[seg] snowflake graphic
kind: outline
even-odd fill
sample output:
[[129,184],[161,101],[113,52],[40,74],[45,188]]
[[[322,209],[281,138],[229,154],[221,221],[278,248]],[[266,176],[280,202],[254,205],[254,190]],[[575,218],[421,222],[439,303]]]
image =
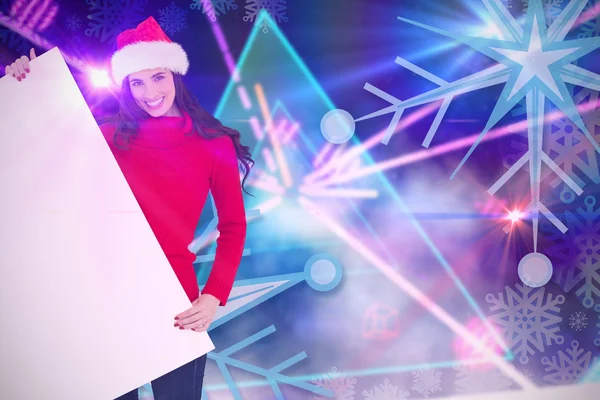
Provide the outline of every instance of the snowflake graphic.
[[580,331],[586,328],[588,324],[586,315],[582,312],[576,312],[572,314],[571,315],[569,319],[569,326],[573,329],[577,331]]
[[73,32],[75,32],[81,28],[82,24],[80,17],[74,14],[70,15],[66,18],[66,25],[67,29]]
[[218,16],[226,14],[230,10],[237,10],[238,7],[234,0],[194,0],[190,6],[191,9],[199,10],[201,9],[203,14],[208,15],[211,21],[215,22]]
[[85,30],[86,36],[93,36],[100,39],[102,43],[113,39],[122,31],[133,27],[143,20],[146,16],[144,10],[145,6],[148,4],[148,0],[85,0],[90,8],[88,17],[89,21],[89,28]]
[[[550,25],[560,14],[562,10],[562,5],[564,0],[543,0],[543,6],[547,24]],[[527,12],[530,0],[521,0],[523,4],[523,12],[525,13]]]
[[390,384],[389,379],[385,378],[383,384],[376,386],[370,390],[364,390],[362,393],[365,398],[364,400],[407,400],[410,393],[400,388],[394,386]]
[[[581,24],[580,28],[580,32],[578,35],[578,39],[586,38],[590,38],[596,36],[600,36],[600,16],[597,12],[591,11],[595,16]],[[599,1],[597,0],[589,0],[585,8],[584,9],[584,13],[594,9],[594,7],[598,7]]]
[[543,377],[545,381],[556,384],[566,384],[575,383],[581,375],[585,373],[589,368],[592,355],[591,351],[586,352],[580,348],[578,341],[573,341],[570,348],[566,349],[566,353],[561,350],[558,352],[558,356],[546,357],[542,357],[542,363],[546,366],[544,371],[549,373]]
[[559,323],[563,320],[559,315],[560,309],[559,305],[564,303],[565,298],[562,294],[555,297],[551,294],[546,294],[544,287],[534,288],[518,283],[514,289],[508,286],[505,287],[506,295],[499,293],[497,297],[491,294],[486,295],[486,301],[491,304],[490,311],[495,313],[489,318],[501,328],[504,337],[508,346],[516,352],[522,365],[528,363],[530,355],[534,354],[536,350],[541,352],[553,343],[562,344],[565,339],[559,335]]
[[496,368],[481,368],[462,366],[455,366],[454,368],[457,372],[455,384],[457,393],[470,394],[500,391],[510,388],[513,384],[513,382],[505,376]]
[[[254,23],[261,10],[266,10],[277,23],[287,22],[288,18],[285,10],[287,9],[286,0],[247,0],[245,8],[246,10],[246,15],[242,18],[246,22],[250,21]],[[265,20],[263,23],[263,32],[268,34],[268,27]]]
[[554,280],[567,293],[573,290],[585,308],[592,308],[600,295],[600,264],[597,260],[600,255],[600,208],[595,208],[596,200],[593,196],[588,196],[584,199],[585,209],[579,207],[574,214],[569,210],[565,211],[565,219],[569,227],[568,234],[569,240],[558,240],[550,234],[549,238],[552,244],[548,249],[549,253],[562,262],[561,268],[556,268]]
[[442,390],[441,385],[441,380],[442,372],[438,371],[434,369],[427,368],[425,369],[421,369],[417,371],[413,371],[413,376],[414,376],[412,389],[426,398],[435,393]]
[[183,30],[187,28],[186,16],[188,12],[187,10],[183,10],[173,2],[166,7],[162,9],[158,10],[159,18],[159,23],[162,28],[167,34],[172,35]]
[[[323,374],[322,378],[312,380],[312,383],[320,387],[330,390],[334,393],[333,398],[337,400],[354,400],[354,395],[355,393],[354,388],[356,383],[356,379],[347,377],[337,371],[337,368],[333,367],[331,373]],[[314,400],[325,400],[325,398],[319,397],[314,397]]]

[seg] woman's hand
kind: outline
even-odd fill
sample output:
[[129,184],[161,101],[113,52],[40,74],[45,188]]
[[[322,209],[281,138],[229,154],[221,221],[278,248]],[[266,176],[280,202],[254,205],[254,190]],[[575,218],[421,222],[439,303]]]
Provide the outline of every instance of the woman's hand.
[[175,327],[179,327],[179,329],[190,329],[199,332],[206,331],[212,322],[220,302],[217,298],[209,294],[204,294],[191,304],[194,306],[175,317]]
[[36,58],[35,49],[31,47],[30,53],[30,57],[23,56],[18,59],[10,65],[6,66],[5,71],[5,75],[11,75],[19,81],[26,78],[26,74],[30,72],[30,66],[29,62]]

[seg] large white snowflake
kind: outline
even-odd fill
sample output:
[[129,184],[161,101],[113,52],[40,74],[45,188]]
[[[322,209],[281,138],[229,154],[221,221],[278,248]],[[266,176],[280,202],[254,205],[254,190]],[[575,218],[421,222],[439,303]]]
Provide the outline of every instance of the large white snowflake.
[[85,0],[90,7],[88,16],[89,22],[89,28],[84,32],[88,36],[93,36],[99,38],[102,43],[114,39],[119,33],[125,29],[132,28],[147,17],[144,10],[145,6],[148,4],[148,0]]
[[[354,400],[356,379],[348,377],[338,372],[335,366],[330,373],[323,374],[321,378],[312,380],[312,383],[323,388],[333,391],[333,398],[336,400]],[[314,400],[326,400],[322,397],[314,397]]]
[[573,329],[577,331],[580,331],[586,328],[588,324],[586,315],[582,312],[576,312],[572,314],[571,315],[569,319],[569,326]]
[[226,14],[230,10],[237,10],[238,7],[235,0],[193,0],[190,6],[191,9],[202,10],[202,13],[208,15],[211,21],[215,22],[218,16]]
[[420,394],[426,398],[435,393],[442,390],[441,385],[441,380],[442,372],[434,369],[427,368],[425,369],[421,369],[417,371],[413,371],[413,384],[412,389]]
[[580,348],[578,341],[573,341],[570,348],[566,349],[567,352],[559,351],[558,356],[546,357],[542,357],[542,363],[546,366],[544,371],[549,373],[544,375],[543,379],[548,382],[556,384],[566,384],[575,383],[589,368],[592,355],[591,351],[586,352]]
[[486,366],[487,367],[467,366],[455,366],[454,369],[458,371],[456,378],[455,385],[457,393],[463,393],[470,394],[501,391],[507,389],[514,385],[512,381],[501,373],[497,368]]
[[376,386],[370,390],[364,390],[362,393],[365,398],[364,400],[407,400],[410,393],[407,391],[390,384],[389,379],[385,378],[383,384]]
[[[286,14],[287,5],[286,4],[286,0],[247,0],[245,8],[246,10],[246,15],[242,18],[246,22],[250,21],[254,23],[261,10],[266,10],[277,23],[287,22],[288,18]],[[264,19],[262,28],[264,33],[268,33],[268,27]]]
[[172,35],[187,28],[187,23],[186,18],[188,11],[181,8],[173,2],[166,7],[162,9],[158,10],[159,17],[159,21],[158,21],[162,28],[167,34]]
[[560,309],[559,305],[564,303],[565,298],[562,294],[555,297],[551,294],[545,294],[545,287],[537,288],[532,288],[517,282],[514,289],[506,285],[505,294],[500,292],[497,297],[492,294],[486,295],[486,301],[491,304],[490,309],[492,313],[490,319],[501,328],[506,344],[519,355],[519,360],[523,365],[529,362],[529,356],[538,351],[544,351],[545,347],[553,343],[562,344],[565,339],[558,334],[560,328],[559,323],[563,320],[559,315]]
[[[562,10],[563,0],[543,0],[543,6],[547,24],[550,25],[560,14]],[[523,4],[523,12],[527,12],[528,7],[529,3],[529,0],[521,0]]]

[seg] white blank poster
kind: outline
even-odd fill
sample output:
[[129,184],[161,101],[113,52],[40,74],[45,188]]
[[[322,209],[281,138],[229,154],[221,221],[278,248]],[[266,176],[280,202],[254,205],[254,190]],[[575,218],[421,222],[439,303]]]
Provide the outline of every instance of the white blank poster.
[[151,230],[59,51],[55,48],[32,61],[30,74],[21,83],[9,75],[0,79],[0,319],[0,358],[1,366],[0,399],[73,400],[109,400],[138,387],[214,349],[208,334],[180,330],[174,327],[174,317],[191,305]]

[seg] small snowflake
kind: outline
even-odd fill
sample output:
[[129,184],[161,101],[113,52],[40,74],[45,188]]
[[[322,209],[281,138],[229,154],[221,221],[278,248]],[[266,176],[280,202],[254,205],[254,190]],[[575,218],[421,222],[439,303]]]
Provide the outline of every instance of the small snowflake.
[[[336,400],[354,400],[354,393],[355,395],[354,387],[356,383],[356,379],[347,377],[336,370],[338,369],[334,367],[330,373],[324,374],[322,378],[318,379],[313,379],[312,383],[318,386],[332,391]],[[315,397],[314,400],[324,400],[324,398],[319,397]]]
[[455,383],[457,393],[471,394],[489,392],[493,392],[505,390],[509,388],[513,385],[513,382],[505,376],[496,368],[482,368],[461,366],[457,366],[453,368],[458,371]]
[[577,331],[581,331],[581,330],[586,328],[588,324],[586,315],[582,312],[576,312],[572,314],[571,315],[569,324],[571,328]]
[[533,380],[534,376],[534,374],[531,370],[527,369],[525,369],[521,371],[523,375],[530,379],[531,380]]
[[89,28],[85,30],[86,36],[90,36],[99,37],[101,42],[105,42],[113,39],[123,30],[132,28],[146,18],[144,8],[148,4],[148,0],[85,0],[90,7],[89,22]]
[[596,9],[593,7],[600,7],[600,2],[597,0],[589,0],[582,14],[583,15],[590,15],[587,13],[591,13],[592,18],[582,23],[580,27],[580,32],[578,35],[578,39],[600,36],[600,14],[592,10]]
[[211,21],[215,22],[218,16],[226,14],[230,10],[237,10],[238,7],[234,0],[194,0],[190,6],[191,9],[202,10],[202,13],[208,15]]
[[82,25],[81,20],[78,15],[73,14],[69,15],[66,19],[66,28],[73,32],[77,31]]
[[442,390],[441,385],[441,380],[442,372],[427,368],[428,369],[422,369],[413,372],[414,377],[412,390],[416,391],[426,398],[435,393]]
[[[250,21],[254,23],[261,10],[265,10],[270,14],[271,18],[275,19],[277,23],[287,22],[288,18],[285,10],[287,9],[286,0],[247,0],[245,8],[246,10],[246,15],[242,18],[246,22]],[[267,21],[263,20],[263,32],[268,33]]]
[[555,297],[551,294],[545,294],[545,287],[533,288],[517,283],[515,289],[505,286],[506,296],[500,292],[497,297],[491,294],[486,295],[486,301],[491,304],[490,311],[495,313],[489,318],[501,328],[507,345],[519,355],[519,361],[523,364],[529,363],[529,355],[534,354],[536,349],[542,351],[553,342],[561,345],[565,339],[559,335],[559,323],[563,320],[559,315],[560,309],[559,305],[564,303],[565,298],[562,294]]
[[566,349],[566,353],[561,350],[558,352],[558,356],[552,356],[550,360],[547,356],[542,358],[542,364],[546,365],[545,372],[550,372],[542,378],[546,381],[555,384],[568,384],[577,382],[579,378],[589,369],[592,353],[591,351],[585,353],[584,349],[580,349],[578,341],[573,341],[570,348]]
[[173,2],[166,7],[162,9],[158,10],[159,18],[159,24],[167,34],[172,35],[187,28],[186,16],[188,11],[184,10]]
[[363,391],[362,393],[365,398],[364,400],[406,400],[410,394],[409,392],[402,389],[394,386],[390,384],[388,379],[384,379],[383,384],[376,386],[372,389]]
[[[562,6],[563,0],[543,0],[543,7],[547,25],[550,25],[560,14],[562,10]],[[528,9],[528,5],[530,0],[522,0],[523,6],[523,12],[526,13]]]

